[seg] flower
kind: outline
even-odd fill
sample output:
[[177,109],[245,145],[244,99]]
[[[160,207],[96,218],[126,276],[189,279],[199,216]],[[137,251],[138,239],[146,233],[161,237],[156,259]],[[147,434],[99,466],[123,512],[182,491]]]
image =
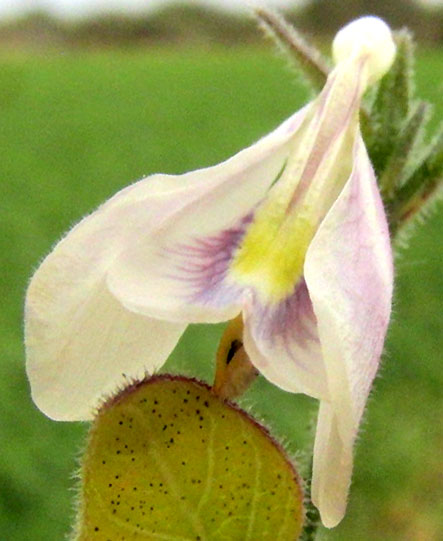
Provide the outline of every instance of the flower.
[[386,219],[375,179],[359,129],[358,113],[363,92],[389,69],[396,51],[389,28],[379,18],[366,17],[349,24],[336,35],[333,50],[336,65],[320,95],[269,135],[219,165],[177,176],[154,175],[125,188],[74,227],[45,259],[31,281],[27,295],[25,321],[28,375],[36,405],[50,417],[61,420],[89,419],[103,396],[114,392],[125,376],[138,378],[161,367],[189,323],[230,321],[242,314],[244,326],[243,343],[250,360],[268,380],[287,391],[302,392],[321,400],[314,452],[312,496],[326,526],[333,527],[344,515],[352,468],[352,451],[367,397],[378,366],[390,314],[393,277],[391,249]]

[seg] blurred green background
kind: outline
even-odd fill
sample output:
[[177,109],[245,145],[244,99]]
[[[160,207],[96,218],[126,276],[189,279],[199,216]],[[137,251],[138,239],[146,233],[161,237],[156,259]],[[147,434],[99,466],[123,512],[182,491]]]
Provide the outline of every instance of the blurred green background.
[[[76,460],[88,426],[53,422],[45,418],[32,404],[25,375],[22,339],[22,307],[27,281],[39,262],[65,230],[121,187],[152,172],[178,173],[219,162],[266,133],[309,99],[284,61],[264,45],[235,43],[202,45],[198,42],[151,44],[79,46],[55,41],[31,48],[32,39],[21,46],[5,46],[0,53],[0,85],[1,291],[0,331],[3,355],[0,365],[0,539],[7,541],[40,541],[64,539],[73,515],[72,503]],[[333,531],[322,530],[318,539],[331,540],[436,541],[441,538],[443,513],[441,465],[443,453],[442,415],[443,411],[441,356],[441,300],[443,292],[441,233],[443,224],[442,214],[436,212],[424,226],[419,226],[398,259],[394,315],[384,358],[359,439],[349,510],[344,522]],[[312,444],[312,417],[318,405],[307,397],[283,393],[260,379],[243,400],[284,442],[303,467]],[[222,327],[191,327],[168,362],[168,369],[212,380],[214,350]],[[443,50],[434,44],[420,46],[417,65],[419,95],[435,103],[435,126],[443,111],[441,68],[443,64]]]

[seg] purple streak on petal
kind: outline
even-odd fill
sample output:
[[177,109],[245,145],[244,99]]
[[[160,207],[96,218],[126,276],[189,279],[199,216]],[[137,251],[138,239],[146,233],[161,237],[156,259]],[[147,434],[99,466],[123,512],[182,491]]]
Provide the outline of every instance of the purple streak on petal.
[[283,347],[287,354],[295,360],[294,346],[304,349],[309,347],[309,342],[319,342],[316,330],[316,320],[307,288],[303,277],[297,285],[291,295],[277,304],[263,304],[258,298],[257,294],[253,291],[253,298],[251,310],[254,314],[252,323],[254,339],[261,343],[265,342],[270,347]]
[[164,253],[166,257],[170,257],[177,261],[175,265],[176,272],[169,275],[171,279],[185,283],[189,286],[185,297],[187,302],[207,306],[220,307],[232,303],[239,298],[242,290],[240,286],[227,282],[226,278],[232,258],[242,239],[248,226],[252,220],[254,213],[250,213],[233,226],[211,236],[193,238],[189,242],[174,245],[165,249]]
[[245,325],[244,338],[246,350],[250,356],[251,361],[269,381],[289,392],[301,392],[320,399],[326,399],[329,395],[321,347],[317,332],[317,323],[307,288],[303,277],[296,286],[293,292],[286,300],[274,305],[264,303],[257,297],[257,292],[251,290],[243,292]]

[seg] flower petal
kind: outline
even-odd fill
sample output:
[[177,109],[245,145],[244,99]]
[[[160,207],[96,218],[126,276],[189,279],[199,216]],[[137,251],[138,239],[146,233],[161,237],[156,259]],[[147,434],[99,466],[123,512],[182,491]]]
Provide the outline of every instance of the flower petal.
[[[90,419],[103,398],[116,392],[118,388],[133,378],[140,379],[160,368],[176,344],[186,325],[168,323],[151,319],[129,312],[110,294],[102,280],[88,290],[86,299],[68,290],[64,282],[67,273],[63,273],[58,259],[57,266],[62,273],[58,279],[54,277],[52,265],[47,264],[32,287],[26,307],[26,319],[27,372],[31,385],[33,398],[38,407],[52,419],[69,421]],[[59,302],[61,291],[66,294]],[[68,301],[63,307],[64,297]]]
[[349,433],[350,441],[344,442],[341,437],[338,430],[338,420],[329,402],[321,401],[319,410],[314,449],[314,471],[311,498],[320,511],[322,522],[325,526],[331,528],[337,525],[346,512],[347,496],[351,480],[353,461],[353,449],[354,435]]
[[270,135],[221,165],[178,176],[154,175],[133,184],[122,190],[74,227],[45,260],[35,274],[28,289],[26,301],[25,328],[27,355],[27,369],[35,402],[49,416],[55,419],[73,420],[90,418],[102,395],[115,391],[124,374],[129,377],[135,377],[156,370],[165,361],[184,329],[185,325],[155,321],[135,314],[131,314],[110,295],[105,283],[106,274],[116,258],[137,239],[155,232],[182,209],[199,200],[202,194],[214,188],[228,176],[246,170],[263,154],[272,162],[282,162],[279,150],[297,128],[303,115],[298,114],[290,118]]
[[[354,167],[349,180],[322,223],[308,250],[304,268],[304,274],[317,320],[318,331],[324,358],[332,412],[320,421],[323,427],[329,422],[335,425],[318,432],[317,437],[326,441],[318,441],[316,445],[317,452],[314,458],[313,491],[324,522],[330,525],[337,524],[343,516],[351,471],[348,461],[372,382],[376,374],[390,316],[393,278],[392,257],[387,222],[374,175],[363,141],[359,134],[354,147]],[[322,477],[325,471],[337,467],[342,468],[334,473],[340,480],[341,493],[335,495],[334,510],[322,507],[328,499],[322,491],[326,489]],[[341,440],[340,461],[334,455],[322,456],[328,449],[337,448],[337,438]]]
[[300,111],[269,135],[254,145],[219,165],[187,174],[199,188],[199,196],[189,204],[161,229],[153,234],[148,230],[131,244],[126,252],[116,260],[108,276],[108,285],[113,294],[129,309],[135,312],[170,321],[205,322],[215,322],[232,318],[239,313],[238,295],[239,291],[235,284],[227,284],[224,279],[232,255],[248,223],[249,217],[256,204],[261,200],[284,166],[294,136],[306,115],[308,107]]
[[[112,297],[106,287],[104,278],[110,265],[132,237],[147,229],[155,229],[177,211],[190,198],[195,197],[193,186],[185,190],[178,178],[164,175],[153,175],[122,190],[92,214],[81,221],[61,240],[35,273],[27,292],[25,318],[25,331],[27,355],[27,370],[34,400],[39,408],[51,418],[62,420],[75,420],[88,419],[104,394],[115,392],[123,376],[134,377],[153,371],[163,364],[184,330],[184,326],[156,321],[131,314]],[[155,347],[151,344],[155,335]]]
[[267,379],[284,390],[292,392],[301,392],[317,398],[328,398],[326,375],[316,327],[316,321],[307,289],[303,278],[291,296],[278,303],[263,304],[259,296],[253,291],[249,291],[244,310],[244,344],[250,360]]
[[[27,292],[25,316],[25,332],[27,356],[27,370],[34,400],[39,408],[50,417],[60,420],[77,420],[90,418],[103,394],[115,392],[123,376],[135,377],[147,371],[152,372],[163,363],[175,345],[184,329],[183,325],[165,324],[130,314],[110,294],[105,285],[104,278],[108,267],[126,243],[129,235],[141,227],[155,227],[165,219],[182,198],[162,198],[149,194],[156,204],[146,205],[146,188],[149,183],[148,178],[123,190],[72,229],[47,257],[34,275]],[[150,344],[154,335],[156,348]],[[156,178],[153,178],[154,190],[155,195]]]

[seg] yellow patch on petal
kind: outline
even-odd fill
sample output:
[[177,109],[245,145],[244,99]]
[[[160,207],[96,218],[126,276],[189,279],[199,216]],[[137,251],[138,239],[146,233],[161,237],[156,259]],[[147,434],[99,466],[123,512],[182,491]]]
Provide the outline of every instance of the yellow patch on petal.
[[359,74],[361,70],[360,61],[356,60],[343,71],[337,71],[331,79],[330,84],[314,103],[310,113],[294,139],[294,147],[282,176],[269,192],[268,196],[256,213],[234,258],[230,269],[233,277],[237,282],[254,287],[263,297],[266,302],[277,303],[291,294],[302,276],[306,253],[320,223],[338,196],[352,170],[353,146],[358,128],[358,108],[362,91],[361,79]]
[[276,303],[291,294],[302,275],[305,256],[309,245],[315,233],[317,226],[316,220],[311,220],[313,214],[300,209],[297,213],[288,212],[289,201],[284,202],[281,198],[268,200],[268,204],[259,209],[231,265],[231,272],[238,282],[251,285],[269,301]]

